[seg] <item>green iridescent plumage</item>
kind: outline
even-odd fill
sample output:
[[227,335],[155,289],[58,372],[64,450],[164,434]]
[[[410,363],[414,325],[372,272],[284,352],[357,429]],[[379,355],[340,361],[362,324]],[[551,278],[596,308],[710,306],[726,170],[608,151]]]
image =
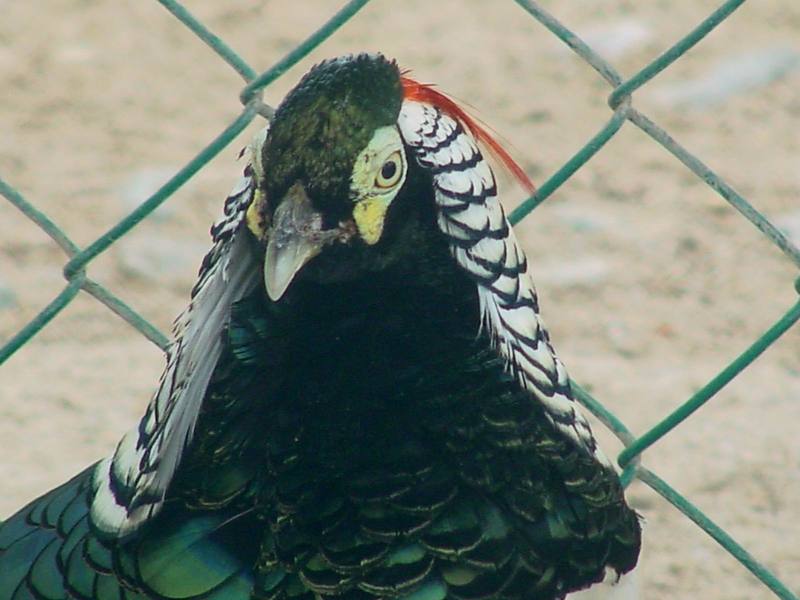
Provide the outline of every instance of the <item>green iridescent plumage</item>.
[[[153,513],[122,537],[92,519],[89,508],[107,484],[117,513],[128,510],[136,480],[123,478],[136,469],[157,471],[160,461],[158,438],[175,407],[169,404],[143,419],[134,455],[118,450],[123,467],[107,472],[93,466],[0,524],[0,599],[196,599],[395,598],[407,600],[553,599],[602,579],[607,568],[623,573],[635,566],[641,541],[637,515],[627,506],[616,474],[576,435],[564,433],[568,418],[521,385],[518,368],[501,354],[483,315],[485,301],[475,287],[488,284],[454,260],[453,240],[444,235],[435,190],[436,169],[409,159],[407,177],[389,209],[380,240],[373,246],[357,239],[329,245],[300,270],[279,299],[270,300],[262,280],[233,299],[215,339],[222,347],[165,497],[139,499],[140,506],[152,501]],[[204,263],[200,289],[228,243],[240,243],[259,270],[270,231],[248,228],[241,215],[261,192],[260,223],[268,223],[291,185],[300,180],[311,204],[331,224],[347,218],[353,161],[377,129],[397,120],[403,101],[398,67],[379,56],[362,56],[325,62],[307,76],[278,110],[270,132],[248,170],[250,186],[233,197],[230,220],[214,228],[216,245]],[[553,398],[568,391],[554,374],[548,388]],[[550,347],[545,332],[524,342]],[[506,265],[494,280],[518,273]],[[476,254],[488,273],[496,263]],[[538,311],[533,299],[519,309]],[[486,227],[484,235],[508,234]],[[180,360],[179,346],[167,367]]]

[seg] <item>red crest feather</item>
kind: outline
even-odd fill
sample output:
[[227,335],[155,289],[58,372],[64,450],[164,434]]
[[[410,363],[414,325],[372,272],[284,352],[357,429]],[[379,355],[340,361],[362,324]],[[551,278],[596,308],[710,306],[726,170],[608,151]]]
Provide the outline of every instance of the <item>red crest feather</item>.
[[450,116],[461,122],[488,150],[500,164],[506,168],[509,172],[529,194],[534,193],[536,188],[528,176],[521,167],[492,135],[451,98],[435,89],[433,84],[426,84],[420,83],[408,77],[403,73],[400,78],[403,89],[403,95],[405,99],[428,103],[437,107]]

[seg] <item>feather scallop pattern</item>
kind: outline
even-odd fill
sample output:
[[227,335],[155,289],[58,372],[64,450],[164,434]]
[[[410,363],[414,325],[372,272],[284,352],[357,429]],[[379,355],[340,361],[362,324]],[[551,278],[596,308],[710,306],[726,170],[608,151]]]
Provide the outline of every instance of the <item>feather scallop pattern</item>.
[[256,183],[263,175],[257,152],[266,138],[266,128],[258,134],[246,151],[247,161],[244,173],[225,201],[222,215],[211,228],[213,245],[202,261],[197,282],[193,288],[190,303],[173,324],[173,341],[167,350],[167,362],[158,386],[139,424],[124,435],[112,455],[100,461],[95,469],[91,510],[92,518],[99,530],[114,537],[125,537],[158,513],[185,449],[191,440],[205,393],[222,348],[222,333],[227,326],[232,305],[251,291],[258,282],[261,271],[245,239],[239,233],[255,193]]
[[[511,228],[499,199],[495,176],[481,152],[479,140],[489,144],[491,150],[518,177],[521,170],[504,150],[498,154],[499,143],[485,140],[488,135],[482,128],[475,136],[476,124],[444,106],[417,100],[413,94],[403,102],[397,124],[405,143],[411,148],[419,165],[432,174],[439,228],[448,239],[452,256],[477,284],[482,316],[482,326],[489,334],[493,344],[507,363],[507,367],[522,387],[544,406],[548,418],[556,428],[605,465],[611,465],[596,443],[588,422],[575,402],[566,369],[556,354],[539,311],[538,300],[526,257]],[[527,187],[526,177],[520,182]]]

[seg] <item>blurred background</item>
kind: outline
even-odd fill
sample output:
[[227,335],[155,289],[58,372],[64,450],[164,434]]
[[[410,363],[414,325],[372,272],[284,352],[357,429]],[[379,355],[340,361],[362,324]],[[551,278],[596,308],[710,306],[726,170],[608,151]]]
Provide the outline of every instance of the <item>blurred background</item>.
[[[516,228],[527,250],[553,340],[572,375],[636,432],[646,431],[708,381],[796,302],[796,268],[735,210],[644,133],[627,123],[607,146]],[[0,174],[84,247],[141,203],[238,115],[241,78],[154,0],[34,0],[0,3]],[[406,0],[402,3],[375,1],[264,93],[274,106],[315,61],[342,53],[379,50],[462,101],[495,129],[538,184],[546,180],[608,122],[608,86],[593,70],[512,2]],[[784,0],[749,1],[695,48],[633,96],[636,104],[800,244],[800,3]],[[161,351],[93,298],[83,294],[0,369],[0,519],[111,451],[122,433],[138,421],[164,365]],[[701,410],[646,453],[643,462],[689,498],[796,591],[800,591],[800,331],[796,326]],[[164,331],[185,304],[208,240],[208,228],[241,170],[236,155],[263,122],[256,122],[153,215],[88,266],[88,271]],[[761,599],[774,596],[695,525],[642,483],[631,484],[629,500],[645,517],[645,547],[638,578],[643,598]],[[721,0],[551,0],[540,3],[628,77],[639,70],[719,6]],[[318,27],[343,3],[323,0],[187,0],[184,4],[258,70],[267,68]],[[6,201],[0,199],[0,343],[9,339],[63,288],[64,255],[50,239]],[[607,431],[599,432],[608,455],[616,455],[622,447]],[[509,186],[502,197],[510,210],[524,195]]]

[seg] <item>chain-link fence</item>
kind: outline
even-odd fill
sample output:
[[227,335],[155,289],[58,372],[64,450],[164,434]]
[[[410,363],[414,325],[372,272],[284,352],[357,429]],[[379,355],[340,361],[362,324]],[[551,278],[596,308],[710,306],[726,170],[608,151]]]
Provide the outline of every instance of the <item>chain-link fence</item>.
[[[174,0],[157,0],[171,13],[205,42],[245,80],[246,84],[239,95],[245,110],[202,151],[138,208],[85,248],[80,248],[50,219],[1,178],[0,193],[52,238],[69,258],[62,271],[68,284],[41,312],[0,349],[0,364],[40,331],[84,289],[163,349],[167,347],[168,339],[122,300],[87,275],[88,265],[159,206],[224,148],[259,115],[269,119],[274,110],[262,102],[261,91],[309,53],[358,12],[370,0],[352,0],[319,29],[268,70],[258,75],[246,62]],[[746,1],[728,0],[693,30],[633,76],[624,80],[612,66],[535,2],[528,0],[514,1],[598,72],[612,89],[607,101],[612,113],[607,124],[529,198],[520,204],[509,216],[517,224],[555,191],[593,156],[628,122],[638,127],[701,179],[755,226],[800,269],[800,251],[779,230],[744,198],[647,116],[634,107],[632,94],[683,55]],[[705,531],[780,598],[798,600],[797,596],[706,515],[656,474],[640,464],[642,453],[678,426],[741,372],[800,319],[799,301],[759,338],[682,405],[640,436],[634,436],[622,422],[576,383],[579,400],[620,438],[625,447],[618,457],[623,484],[639,479],[658,493]],[[800,292],[799,278],[794,287]]]

